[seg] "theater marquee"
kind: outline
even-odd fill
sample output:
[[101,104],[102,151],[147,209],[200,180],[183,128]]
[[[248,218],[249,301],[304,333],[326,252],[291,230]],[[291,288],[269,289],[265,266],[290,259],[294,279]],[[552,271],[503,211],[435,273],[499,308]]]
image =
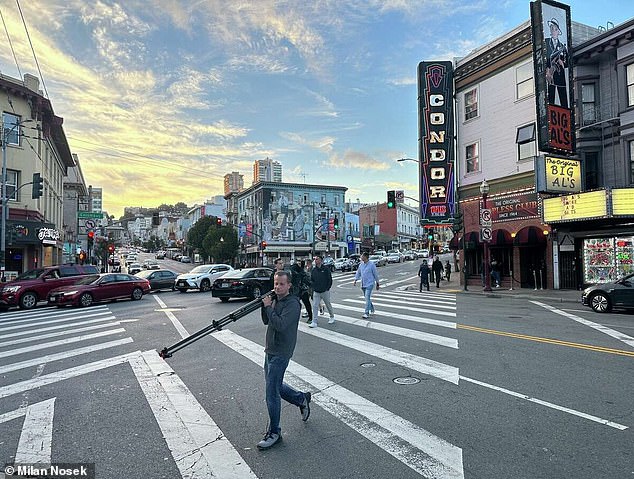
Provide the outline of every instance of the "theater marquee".
[[419,124],[419,167],[420,216],[422,225],[450,225],[454,214],[455,202],[454,170],[455,154],[454,148],[453,67],[452,62],[443,61],[439,62],[420,62],[418,68],[418,102]]

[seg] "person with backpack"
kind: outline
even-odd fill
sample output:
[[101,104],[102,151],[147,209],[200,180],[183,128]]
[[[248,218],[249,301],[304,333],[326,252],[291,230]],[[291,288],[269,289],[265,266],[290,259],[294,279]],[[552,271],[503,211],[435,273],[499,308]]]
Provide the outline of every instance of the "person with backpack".
[[418,275],[420,278],[419,292],[422,292],[423,284],[428,292],[430,289],[429,281],[430,271],[428,263],[426,259],[424,259],[419,267]]

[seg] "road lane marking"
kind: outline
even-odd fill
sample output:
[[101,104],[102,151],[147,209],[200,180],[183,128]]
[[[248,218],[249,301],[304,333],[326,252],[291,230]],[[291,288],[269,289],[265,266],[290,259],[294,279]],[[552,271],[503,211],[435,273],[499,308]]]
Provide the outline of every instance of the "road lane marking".
[[[367,329],[371,329],[405,337],[435,344],[455,349],[458,349],[458,343],[457,339],[424,332],[376,322],[347,316],[337,315],[335,321],[362,327]],[[326,322],[324,318],[323,323]]]
[[356,350],[382,360],[405,367],[412,370],[450,382],[454,384],[458,384],[459,369],[433,360],[401,351],[357,338],[353,338],[346,335],[322,328],[311,328],[305,323],[301,323],[300,329],[304,332],[311,335],[348,348]]
[[165,441],[183,478],[207,478],[216,477],[226,479],[258,478],[257,477],[229,441],[221,430],[196,399],[192,393],[166,362],[160,359],[157,351],[147,351],[129,361],[161,430]]
[[107,323],[94,325],[54,332],[50,332],[42,335],[30,336],[26,338],[15,339],[3,342],[0,342],[0,347],[11,346],[23,343],[32,343],[39,340],[62,336],[99,329],[107,327],[119,326],[121,324],[118,322]]
[[20,362],[8,364],[4,366],[0,366],[0,373],[4,373],[18,370],[30,367],[78,356],[80,355],[92,353],[96,351],[116,347],[134,342],[132,338],[129,337],[117,340],[98,344],[81,348],[76,348],[71,350],[34,358]]
[[33,351],[55,347],[98,338],[110,335],[122,333],[126,331],[124,328],[116,328],[114,329],[100,332],[61,340],[38,344],[32,346],[0,352],[0,356],[5,357],[28,353]]
[[573,415],[583,418],[620,430],[625,430],[630,427],[604,419],[569,408],[561,406],[520,393],[504,388],[496,386],[473,379],[461,375],[460,380],[466,381],[522,399]]
[[624,343],[633,348],[634,348],[634,338],[625,334],[605,326],[583,318],[551,306],[547,304],[536,301],[529,301],[532,303],[548,310],[554,313],[568,318],[592,328],[616,339]]
[[[21,320],[15,322],[20,322],[21,324],[17,325],[5,326],[0,326],[0,332],[10,331],[28,328],[30,328],[34,325],[30,324],[22,324],[27,321],[29,322],[38,321],[40,320]],[[64,317],[48,321],[44,324],[50,325],[48,324],[66,323],[74,320],[78,318],[72,317]],[[104,312],[98,313],[94,316],[106,315],[99,320],[111,320],[115,318],[110,311],[106,311]]]
[[387,295],[394,297],[399,297],[409,299],[441,300],[443,301],[456,302],[456,295],[449,293],[441,293],[432,290],[428,291],[423,290],[423,292],[413,291],[391,291],[387,292],[381,291],[377,293],[373,292],[373,296]]
[[[63,325],[49,326],[35,329],[31,329],[19,332],[11,333],[7,334],[3,332],[2,337],[5,338],[23,336],[41,332],[52,331],[60,329],[65,329],[70,326],[66,324],[61,324]],[[90,324],[100,323],[105,320],[112,319],[116,319],[112,316],[107,318],[102,318],[72,323],[72,326],[78,326]],[[115,323],[108,323],[113,325],[118,324],[122,321],[118,321]]]
[[[373,300],[372,302],[374,305],[383,306],[391,308],[402,309],[413,312],[425,313],[444,316],[456,317],[456,313],[454,312],[439,311],[431,309],[421,308],[415,308],[407,306],[396,305],[388,303],[383,303],[379,300]],[[365,304],[365,300],[348,299],[344,299],[343,301],[360,304]]]
[[[405,315],[388,311],[387,312],[379,311],[375,311],[376,316],[399,319],[419,323],[442,327],[452,329],[456,329],[456,323],[454,322],[445,321],[422,317]],[[364,308],[351,306],[338,303],[332,303],[333,308],[341,309],[351,311],[355,311],[361,313],[365,312]]]
[[478,332],[521,339],[543,343],[559,345],[574,348],[624,356],[634,357],[634,351],[628,351],[585,344],[540,337],[531,336],[522,334],[500,331],[482,328],[461,324],[457,324],[457,328]]
[[20,393],[79,376],[110,367],[128,362],[130,358],[140,354],[140,350],[134,352],[125,354],[118,356],[105,359],[56,372],[34,378],[5,386],[0,387],[0,399],[16,394]]
[[[434,308],[439,308],[443,309],[456,310],[456,305],[449,305],[445,303],[438,304],[437,302],[431,301],[426,300],[421,298],[410,298],[407,302],[413,305],[428,306]],[[377,300],[400,303],[404,303],[404,298],[396,298],[383,295],[380,296],[376,295],[372,297],[373,303]],[[359,296],[359,299],[364,299],[363,296]]]
[[[320,391],[313,394],[312,401],[358,433],[422,476],[431,479],[464,478],[462,449],[432,434],[424,429],[316,373],[290,360],[285,377],[285,382],[300,390],[306,390],[308,385]],[[229,330],[225,329],[211,336],[261,367],[264,361],[263,346],[241,337]]]
[[[172,311],[166,311],[163,311],[170,320],[182,339],[190,335],[180,322],[173,313]],[[167,308],[167,306],[158,296],[154,295],[153,297],[162,308]]]
[[111,314],[108,308],[104,306],[91,308],[89,310],[83,309],[79,310],[75,309],[69,310],[61,310],[57,308],[34,311],[30,310],[17,313],[3,313],[0,319],[0,323],[4,323],[9,322],[13,323],[30,321],[31,322],[44,319],[64,317],[83,317],[88,315],[101,314]]
[[19,440],[16,454],[14,458],[14,463],[19,464],[51,464],[51,458],[52,438],[55,397],[47,400],[37,403],[31,405],[26,408],[24,422]]

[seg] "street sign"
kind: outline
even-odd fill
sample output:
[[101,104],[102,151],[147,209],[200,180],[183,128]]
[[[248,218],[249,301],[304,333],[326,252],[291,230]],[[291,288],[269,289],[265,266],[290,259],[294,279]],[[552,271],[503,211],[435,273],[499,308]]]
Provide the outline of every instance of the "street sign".
[[480,232],[480,237],[481,241],[486,242],[490,242],[492,239],[492,229],[489,227],[481,227]]
[[78,218],[81,219],[103,219],[103,213],[101,212],[96,212],[78,211]]
[[488,209],[482,209],[480,212],[480,225],[483,227],[491,228],[492,226],[492,222],[491,209],[486,208]]
[[404,190],[396,190],[395,193],[395,199],[396,203],[403,203],[404,201]]
[[95,222],[92,220],[85,220],[85,227],[88,229],[94,229],[95,227]]
[[349,234],[346,237],[346,242],[349,243],[353,242],[353,236]]

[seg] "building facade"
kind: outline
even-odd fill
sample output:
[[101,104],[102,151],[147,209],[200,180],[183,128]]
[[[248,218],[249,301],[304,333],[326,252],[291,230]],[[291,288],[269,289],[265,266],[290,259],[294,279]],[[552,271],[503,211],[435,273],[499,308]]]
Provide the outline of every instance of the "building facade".
[[232,172],[224,175],[224,195],[226,196],[233,192],[238,192],[244,189],[244,179],[243,175],[238,172]]
[[282,183],[282,165],[277,161],[270,160],[268,157],[262,160],[255,160],[253,167],[253,185],[260,181],[265,182],[271,182]]

